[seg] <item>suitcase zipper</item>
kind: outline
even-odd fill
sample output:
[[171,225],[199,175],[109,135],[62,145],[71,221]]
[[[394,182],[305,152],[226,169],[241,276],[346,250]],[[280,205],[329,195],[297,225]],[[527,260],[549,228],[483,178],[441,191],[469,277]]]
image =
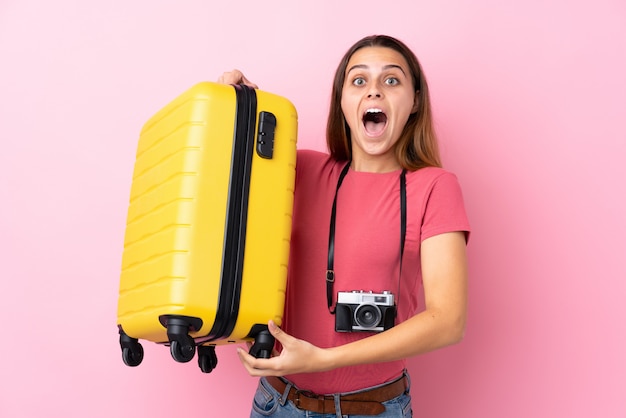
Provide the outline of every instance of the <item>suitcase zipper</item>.
[[243,271],[243,263],[245,248],[249,193],[252,163],[252,159],[254,151],[257,103],[255,90],[247,86],[236,85],[236,112],[231,169],[222,262],[222,271],[220,281],[220,290],[215,320],[209,335],[210,340],[216,340],[229,336],[233,330],[238,317]]

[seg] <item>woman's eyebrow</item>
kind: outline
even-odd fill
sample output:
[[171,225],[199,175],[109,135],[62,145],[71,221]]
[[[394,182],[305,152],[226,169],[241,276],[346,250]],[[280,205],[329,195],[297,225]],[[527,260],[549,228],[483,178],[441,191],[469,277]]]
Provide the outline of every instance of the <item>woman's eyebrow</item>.
[[352,70],[357,69],[366,69],[370,68],[366,65],[362,64],[357,64],[350,67],[346,73],[347,74],[351,72]]
[[382,68],[385,70],[392,69],[392,68],[396,68],[399,69],[406,77],[406,74],[403,68],[399,65],[393,64],[388,64],[390,65],[386,65]]
[[[399,69],[406,77],[406,74],[404,70],[400,65],[392,64],[387,64],[382,67],[383,70],[387,70],[395,68]],[[369,66],[364,64],[354,64],[346,73],[346,74],[350,73],[352,70],[357,69],[369,69]]]

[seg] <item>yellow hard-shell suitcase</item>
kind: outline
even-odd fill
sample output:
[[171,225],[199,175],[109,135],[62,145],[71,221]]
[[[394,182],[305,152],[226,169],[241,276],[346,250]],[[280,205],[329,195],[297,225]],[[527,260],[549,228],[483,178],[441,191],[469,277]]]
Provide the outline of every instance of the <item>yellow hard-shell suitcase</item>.
[[296,154],[297,114],[293,105],[285,98],[245,86],[201,82],[182,94],[154,115],[141,130],[133,175],[122,259],[117,318],[123,361],[129,366],[139,366],[144,356],[139,339],[169,345],[172,357],[179,362],[191,361],[198,350],[198,363],[203,372],[210,372],[217,363],[215,345],[254,340],[250,353],[258,357],[269,357],[275,341],[267,329],[267,323],[271,318],[278,324],[282,322],[290,240]]

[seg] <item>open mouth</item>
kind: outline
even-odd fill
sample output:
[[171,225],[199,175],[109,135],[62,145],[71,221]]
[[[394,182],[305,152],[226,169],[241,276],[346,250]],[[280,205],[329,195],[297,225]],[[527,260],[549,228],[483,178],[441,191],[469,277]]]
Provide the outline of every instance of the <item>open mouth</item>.
[[387,116],[381,109],[373,108],[371,109],[367,109],[363,116],[363,122],[365,130],[368,135],[375,136],[379,135],[384,129],[386,125],[387,121]]

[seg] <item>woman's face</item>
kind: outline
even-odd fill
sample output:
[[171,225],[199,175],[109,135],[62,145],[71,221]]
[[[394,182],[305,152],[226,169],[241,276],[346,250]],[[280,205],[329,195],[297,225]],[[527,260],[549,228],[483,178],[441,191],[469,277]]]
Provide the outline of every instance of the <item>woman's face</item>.
[[381,172],[394,170],[400,167],[394,152],[394,146],[398,140],[411,113],[417,111],[417,96],[412,81],[412,75],[405,59],[398,51],[384,47],[366,47],[354,52],[348,63],[342,90],[341,105],[342,111],[351,131],[353,169],[360,171],[376,171]]

